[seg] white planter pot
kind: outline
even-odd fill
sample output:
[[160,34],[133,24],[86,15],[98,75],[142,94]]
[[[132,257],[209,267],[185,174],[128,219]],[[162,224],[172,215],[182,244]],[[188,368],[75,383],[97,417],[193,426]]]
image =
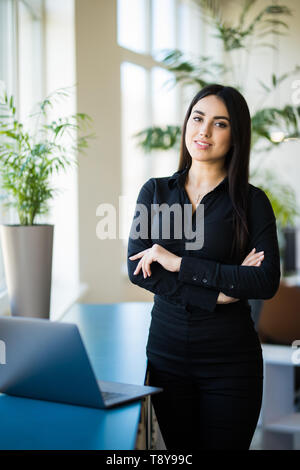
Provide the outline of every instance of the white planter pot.
[[50,310],[51,283],[52,267],[53,237],[54,225],[39,225],[26,226],[18,225],[0,225],[2,248],[6,281],[10,304],[11,314],[15,316],[37,317],[42,318],[49,318]]

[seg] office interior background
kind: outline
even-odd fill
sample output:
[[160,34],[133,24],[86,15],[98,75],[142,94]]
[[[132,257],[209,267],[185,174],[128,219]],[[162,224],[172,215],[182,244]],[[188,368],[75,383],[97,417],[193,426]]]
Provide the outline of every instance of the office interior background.
[[[194,84],[174,83],[175,74],[161,62],[165,50],[179,49],[195,64],[200,56],[208,56],[210,61],[229,66],[232,71],[215,70],[213,82],[230,84],[231,80],[241,84],[252,114],[260,106],[281,108],[292,103],[297,107],[296,93],[300,83],[300,70],[287,76],[270,94],[265,92],[274,85],[274,78],[295,70],[299,64],[300,4],[297,0],[285,0],[280,3],[290,8],[293,14],[285,18],[289,28],[281,27],[282,34],[269,34],[266,40],[262,35],[261,42],[269,42],[273,47],[254,47],[250,55],[238,49],[230,55],[224,50],[212,24],[208,22],[197,0],[0,0],[0,82],[15,99],[20,120],[34,111],[34,105],[56,90],[69,87],[69,99],[61,100],[52,111],[53,118],[76,112],[87,113],[92,119],[92,130],[95,135],[84,154],[75,155],[79,164],[53,177],[53,185],[60,191],[52,201],[49,214],[40,218],[40,222],[53,223],[55,227],[52,275],[51,312],[54,316],[79,300],[86,303],[108,303],[136,301],[152,301],[154,295],[130,283],[127,273],[127,241],[137,195],[144,182],[151,177],[168,176],[178,169],[179,149],[153,151],[146,153],[133,135],[150,126],[181,125],[189,102],[200,87]],[[259,315],[265,314],[261,334],[264,342],[290,346],[293,339],[300,339],[299,305],[300,231],[299,215],[295,215],[293,227],[287,226],[282,233],[282,288],[273,299],[264,302]],[[251,182],[256,185],[265,182],[269,169],[281,185],[294,192],[296,204],[300,211],[299,158],[300,140],[279,138],[280,143],[269,151],[261,151],[251,157],[251,170],[259,169]],[[116,232],[103,239],[97,235],[97,225],[101,219],[98,207],[106,202],[115,208]],[[243,0],[219,1],[223,19],[233,24],[238,18]],[[0,262],[0,314],[6,313],[9,308],[2,256]],[[13,210],[6,210],[0,198],[1,223],[18,223]],[[254,2],[251,12],[252,18],[267,5],[277,5],[276,0]],[[279,121],[274,129],[274,139],[283,131]],[[295,387],[295,405],[297,401],[297,391]],[[280,28],[274,24],[270,28]]]

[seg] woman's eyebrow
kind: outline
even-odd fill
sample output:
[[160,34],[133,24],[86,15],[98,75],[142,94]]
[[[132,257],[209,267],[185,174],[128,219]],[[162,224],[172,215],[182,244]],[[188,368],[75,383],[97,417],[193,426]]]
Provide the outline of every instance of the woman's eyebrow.
[[[230,119],[228,117],[224,116],[214,116],[213,120],[214,119],[226,119],[224,120],[230,121]],[[201,115],[205,116],[205,113],[199,110],[194,110],[193,113],[197,113]]]

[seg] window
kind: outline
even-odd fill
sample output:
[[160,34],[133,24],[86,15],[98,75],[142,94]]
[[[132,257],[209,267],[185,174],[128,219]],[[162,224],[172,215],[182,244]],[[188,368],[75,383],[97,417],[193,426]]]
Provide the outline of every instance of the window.
[[0,79],[7,89],[9,94],[14,94],[18,103],[18,108],[21,119],[32,110],[32,106],[42,97],[43,91],[43,63],[42,59],[43,55],[42,47],[43,43],[43,33],[42,12],[43,0],[0,0]]
[[[180,122],[179,115],[179,102],[178,89],[174,87],[172,83],[173,75],[168,71],[159,67],[153,67],[151,73],[151,84],[152,110],[153,124],[159,126],[172,125],[176,125]],[[151,161],[151,168],[153,177],[171,174],[177,169],[178,152],[173,149],[167,152],[165,151],[157,151],[148,156]]]
[[19,96],[20,118],[22,119],[32,112],[32,107],[43,98],[43,65],[42,60],[43,54],[42,45],[43,47],[42,20],[42,0],[21,1],[18,2],[17,14],[18,16],[17,22],[18,26],[17,43],[18,69],[18,88]]
[[[43,88],[43,70],[42,51],[43,25],[42,18],[43,0],[0,0],[0,85],[5,87],[8,93],[14,95],[16,100],[20,120],[31,112],[34,104],[41,99]],[[0,314],[7,310],[8,303],[4,299],[6,295],[6,288],[2,252],[0,249]],[[3,199],[0,199],[0,223],[17,223],[17,218],[12,210],[5,210],[3,206]],[[0,188],[0,197],[4,195]]]
[[177,2],[173,0],[152,0],[152,45],[151,49],[154,56],[158,59],[160,58],[160,51],[166,49],[172,49],[176,47],[177,38],[176,29],[176,10]]
[[206,24],[202,20],[200,9],[193,1],[185,0],[180,2],[178,7],[180,20],[178,27],[178,46],[180,50],[194,56],[205,54],[204,49],[204,37],[206,30]]
[[[148,113],[148,102],[147,98],[148,82],[149,79],[147,70],[140,66],[127,62],[123,62],[121,66],[122,111],[122,146],[123,156],[122,161],[123,165],[122,169],[124,189],[126,195],[135,197],[136,175],[141,175],[141,178],[146,178],[147,173],[147,169],[144,163],[143,151],[136,148],[135,141],[130,137],[141,129],[150,125],[150,121]],[[135,169],[134,173],[132,170],[133,166]]]
[[148,52],[147,30],[148,24],[147,17],[149,2],[149,0],[118,0],[118,43],[123,47],[140,53],[144,53]]
[[14,14],[14,3],[10,0],[0,0],[0,79],[3,83],[3,85],[6,84],[7,88],[10,93],[15,89],[15,84],[14,79],[16,66],[15,59],[15,55],[12,53],[15,48],[15,41],[14,20],[13,22]]
[[173,74],[164,68],[159,62],[167,50],[177,48],[191,55],[198,56],[203,43],[202,21],[199,9],[192,0],[118,0],[117,19],[118,28],[117,35],[117,40],[120,47],[121,59],[122,132],[122,194],[126,197],[132,214],[125,210],[121,211],[121,230],[125,249],[127,241],[135,203],[139,188],[148,178],[171,175],[177,169],[179,154],[176,150],[166,152],[158,151],[146,155],[142,149],[137,147],[137,141],[133,136],[136,132],[151,126],[181,125],[187,103],[195,92],[192,88],[188,93],[179,86],[174,87]]

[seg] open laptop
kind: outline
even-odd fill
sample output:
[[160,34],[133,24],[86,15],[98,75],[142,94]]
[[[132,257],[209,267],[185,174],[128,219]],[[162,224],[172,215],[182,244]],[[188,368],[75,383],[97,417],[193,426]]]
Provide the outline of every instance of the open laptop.
[[70,323],[56,322],[43,319],[16,317],[6,317],[0,316],[1,359],[0,364],[0,392],[10,395],[104,409],[109,408],[139,399],[147,395],[162,392],[162,388],[97,380],[77,326]]

